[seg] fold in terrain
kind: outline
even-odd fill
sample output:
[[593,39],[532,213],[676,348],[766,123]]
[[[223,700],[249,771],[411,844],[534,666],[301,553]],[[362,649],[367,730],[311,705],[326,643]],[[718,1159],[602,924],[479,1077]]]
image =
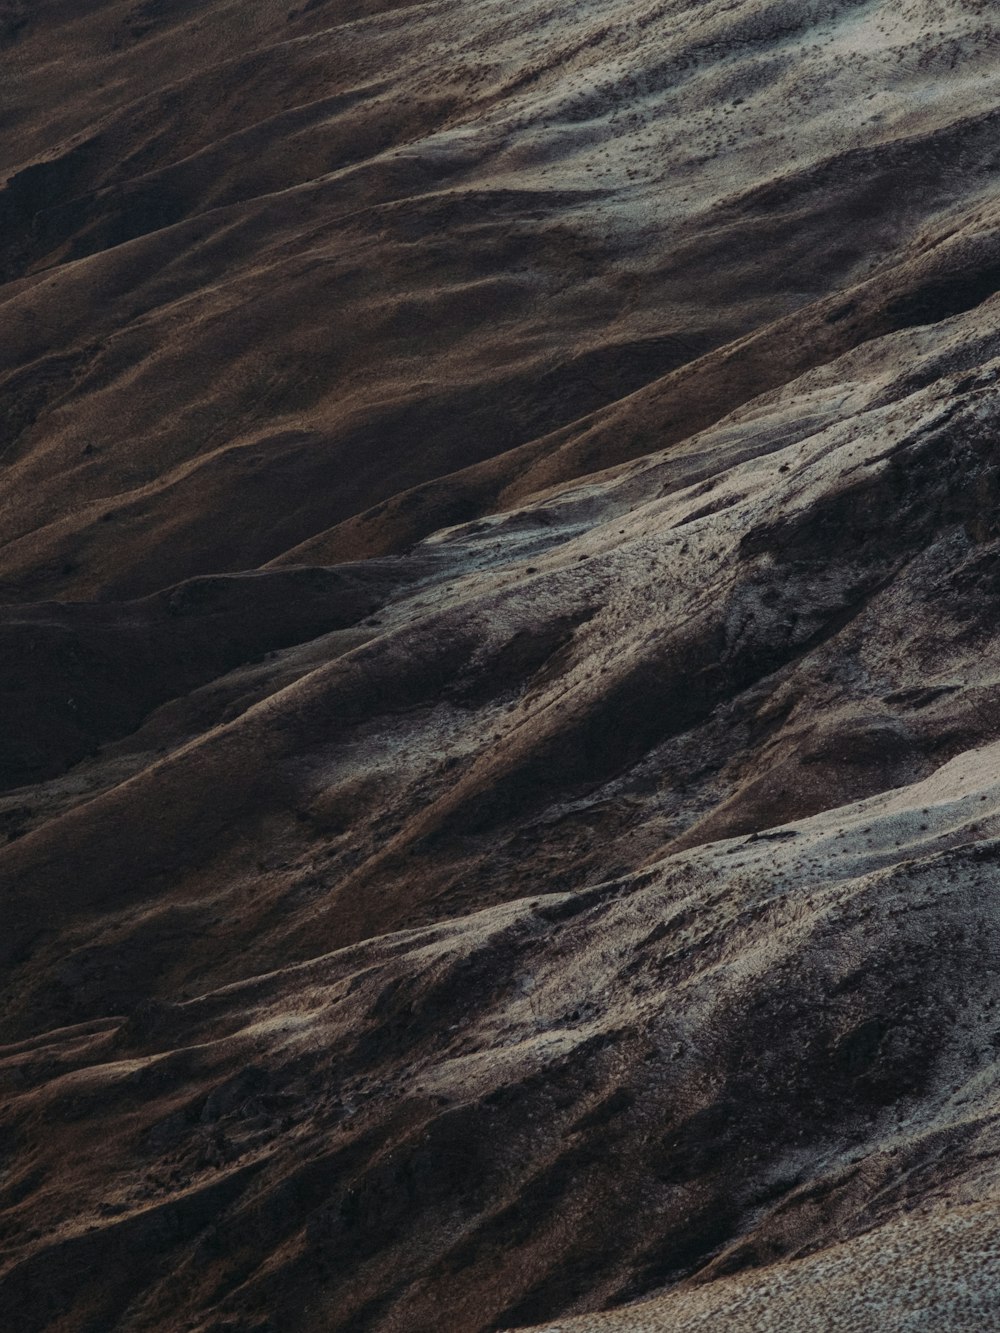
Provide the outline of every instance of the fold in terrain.
[[978,3],[430,5],[46,3],[0,11],[6,65],[0,361],[0,677],[4,741],[0,762],[0,1317],[16,1330],[376,1331],[784,1329],[981,1329],[998,1322],[1000,712],[1000,237],[994,25]]

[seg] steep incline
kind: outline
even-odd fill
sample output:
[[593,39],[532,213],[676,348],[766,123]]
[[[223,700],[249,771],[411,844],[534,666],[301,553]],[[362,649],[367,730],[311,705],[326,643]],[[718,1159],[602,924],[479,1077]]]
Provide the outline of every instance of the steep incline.
[[[475,478],[411,498],[320,545],[321,560],[384,553],[496,504],[504,490],[585,473],[706,426],[761,389],[760,363],[711,360],[692,377],[668,378],[680,366],[877,273],[894,298],[876,312],[844,300],[770,338],[764,357],[768,387],[881,331],[978,300],[995,286],[996,260],[980,239],[995,228],[997,32],[983,3],[714,0],[458,3],[374,7],[247,0],[80,5],[44,0],[9,27],[0,168],[12,173],[0,197],[3,239],[0,418],[4,425],[0,568],[9,599],[139,596],[188,576],[254,567],[414,487],[479,463]],[[655,393],[595,432],[582,417],[668,374]],[[962,276],[943,298],[935,285],[940,247]]]
[[697,1329],[980,1330],[1000,1323],[1000,913],[1000,221],[996,29],[981,3],[447,3],[401,6],[57,2],[0,7],[5,110],[3,217],[0,683],[4,742],[0,771],[0,1325],[65,1333],[478,1333],[531,1326],[567,1333]]

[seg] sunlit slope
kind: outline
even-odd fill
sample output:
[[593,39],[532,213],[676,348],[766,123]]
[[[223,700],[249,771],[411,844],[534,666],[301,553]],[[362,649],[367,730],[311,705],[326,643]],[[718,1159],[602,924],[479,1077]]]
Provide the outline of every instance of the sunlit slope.
[[[270,4],[40,6],[7,44],[3,154],[11,174],[0,196],[5,272],[0,358],[4,483],[0,565],[8,598],[142,594],[188,576],[257,566],[411,488],[528,445],[533,477],[566,479],[702,427],[755,394],[761,375],[723,368],[691,394],[668,378],[651,417],[605,441],[567,450],[556,432],[702,355],[935,246],[982,230],[996,175],[996,41],[989,9],[976,4],[758,4],[440,4],[384,8]],[[381,552],[497,505],[524,469],[519,455],[490,475],[382,513],[326,543],[323,559]],[[763,387],[903,321],[894,311],[770,342]],[[966,260],[968,303],[994,287],[994,266]]]

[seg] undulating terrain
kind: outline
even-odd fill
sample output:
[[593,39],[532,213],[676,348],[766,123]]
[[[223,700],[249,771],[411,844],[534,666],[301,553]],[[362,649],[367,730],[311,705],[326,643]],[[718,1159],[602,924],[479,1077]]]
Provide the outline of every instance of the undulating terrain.
[[980,1331],[1000,1327],[1000,17],[982,0],[0,0],[0,1327],[11,1333],[667,1333]]

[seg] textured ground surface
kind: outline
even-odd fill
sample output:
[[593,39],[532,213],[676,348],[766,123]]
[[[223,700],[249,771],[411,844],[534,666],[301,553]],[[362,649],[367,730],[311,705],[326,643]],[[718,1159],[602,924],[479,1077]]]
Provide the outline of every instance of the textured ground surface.
[[989,5],[971,0],[356,4],[253,0],[0,0],[0,580],[0,1324],[19,1333],[482,1333],[531,1326],[557,1333],[984,1329],[1000,1325],[1000,290],[1000,30]]

